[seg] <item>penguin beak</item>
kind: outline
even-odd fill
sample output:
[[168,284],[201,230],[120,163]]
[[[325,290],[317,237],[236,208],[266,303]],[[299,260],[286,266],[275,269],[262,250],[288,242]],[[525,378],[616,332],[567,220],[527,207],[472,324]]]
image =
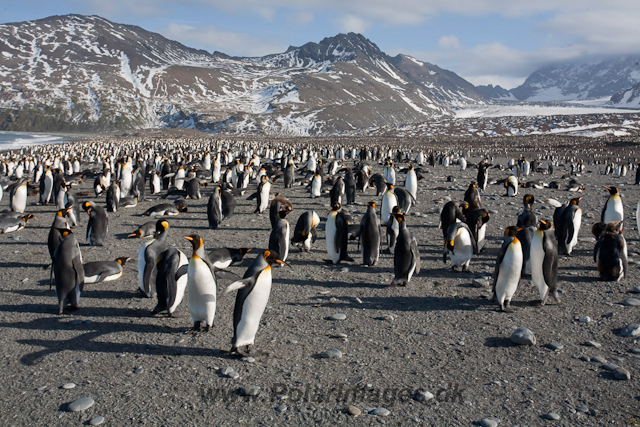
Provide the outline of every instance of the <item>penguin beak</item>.
[[292,268],[290,265],[291,264],[288,264],[285,262],[281,260],[276,260],[276,262],[285,266]]
[[184,236],[184,238],[190,241],[193,241],[193,238],[189,236]]

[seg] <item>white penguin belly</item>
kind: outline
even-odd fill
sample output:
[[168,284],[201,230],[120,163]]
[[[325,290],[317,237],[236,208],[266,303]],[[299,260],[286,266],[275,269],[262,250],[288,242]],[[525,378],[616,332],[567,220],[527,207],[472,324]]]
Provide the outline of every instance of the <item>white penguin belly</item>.
[[259,210],[260,213],[264,212],[267,208],[269,202],[270,184],[267,184],[263,185],[262,190],[260,195],[261,199]]
[[397,204],[397,200],[395,196],[390,192],[388,191],[384,193],[382,202],[381,211],[381,221],[382,225],[386,225],[391,215],[392,210]]
[[335,240],[337,232],[335,221],[335,213],[331,212],[326,222],[325,232],[326,236],[325,238],[326,242],[327,252],[333,263],[336,264],[339,262],[340,257],[340,253],[335,248]]
[[571,239],[567,244],[567,250],[570,255],[573,249],[577,245],[578,241],[578,236],[581,225],[581,221],[582,213],[581,209],[577,209],[572,220],[573,222],[574,233]]
[[[169,307],[168,311],[171,315],[173,313],[183,300],[188,280],[188,274],[183,274],[177,281],[176,297],[174,303]],[[189,264],[189,261],[185,254],[179,251],[179,255],[180,257],[178,269],[183,266]]]
[[539,231],[535,231],[532,239],[530,253],[531,279],[534,285],[539,291],[541,301],[545,300],[548,290],[548,286],[545,281],[543,272],[544,264],[543,266],[545,254],[543,247],[543,233]]
[[485,223],[478,229],[477,238],[477,246],[479,252],[482,248],[483,248],[485,243],[486,227],[486,223]]
[[521,245],[518,241],[507,249],[506,253],[500,266],[496,284],[496,294],[498,301],[501,305],[507,300],[511,300],[516,291],[521,275],[523,256]]
[[272,279],[271,268],[267,267],[259,276],[255,284],[253,289],[246,298],[243,304],[242,309],[241,319],[237,326],[235,347],[239,347],[254,344],[255,338],[259,325],[261,317],[267,305],[270,293]]
[[608,199],[603,223],[607,223],[615,221],[623,221],[624,217],[623,212],[623,206],[620,197],[615,197],[613,196]]
[[461,266],[468,267],[473,254],[473,248],[470,235],[465,229],[461,229],[460,235],[455,237],[454,244],[454,252],[450,254],[452,266],[458,267]]
[[187,283],[189,291],[188,294],[188,304],[193,322],[201,321],[205,321],[208,326],[212,326],[214,320],[216,309],[216,284],[213,274],[206,263],[198,258],[192,258],[189,262]]

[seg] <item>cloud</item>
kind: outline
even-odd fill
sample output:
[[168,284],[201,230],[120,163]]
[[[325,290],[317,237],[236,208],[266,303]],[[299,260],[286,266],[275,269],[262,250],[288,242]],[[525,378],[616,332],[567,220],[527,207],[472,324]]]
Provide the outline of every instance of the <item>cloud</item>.
[[461,47],[460,40],[455,36],[452,35],[448,36],[442,36],[438,41],[438,45],[441,49],[456,50],[460,48]]
[[269,39],[252,37],[242,33],[232,32],[220,30],[214,27],[196,27],[185,25],[175,24],[171,24],[167,27],[159,32],[169,39],[176,40],[188,46],[213,51],[217,50],[233,56],[261,56],[278,52],[284,52],[288,46]]
[[364,33],[367,27],[367,23],[362,19],[356,16],[352,15],[344,15],[339,17],[336,21],[338,27],[341,32],[346,32]]
[[287,14],[287,21],[295,25],[300,25],[302,26],[307,25],[314,21],[314,16],[312,13],[300,11],[301,12],[295,12]]

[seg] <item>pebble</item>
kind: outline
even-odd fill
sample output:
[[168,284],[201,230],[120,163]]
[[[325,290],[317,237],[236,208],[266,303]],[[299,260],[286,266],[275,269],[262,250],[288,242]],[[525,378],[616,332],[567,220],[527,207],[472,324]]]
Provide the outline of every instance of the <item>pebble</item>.
[[374,409],[369,413],[372,415],[384,417],[388,416],[391,412],[387,409],[382,407],[378,407]]
[[636,354],[640,354],[640,348],[634,348],[630,350],[631,353]]
[[608,371],[614,371],[620,368],[619,367],[619,366],[615,364],[611,363],[610,363],[603,365],[602,368]]
[[239,378],[241,376],[231,367],[226,367],[221,369],[220,369],[219,373],[223,376],[230,378],[235,379]]
[[635,293],[640,293],[640,286],[636,286],[634,287],[632,292]]
[[606,364],[608,361],[603,357],[599,356],[595,356],[590,360],[593,362],[600,364]]
[[349,405],[347,408],[347,412],[348,414],[353,416],[357,416],[361,415],[361,410],[358,408],[352,405]]
[[584,406],[581,406],[575,409],[577,410],[575,411],[585,413],[589,412],[589,411],[588,407]]
[[496,418],[485,418],[480,421],[480,425],[483,427],[495,427],[499,424],[500,420]]
[[532,331],[526,328],[519,328],[513,332],[510,339],[513,343],[520,345],[536,345],[536,340],[535,336]]
[[595,341],[587,341],[583,344],[586,346],[588,346],[598,348],[602,347],[602,344],[599,343]]
[[66,390],[68,390],[72,389],[76,387],[76,384],[70,382],[62,385],[62,388]]
[[106,419],[102,416],[98,416],[93,418],[89,421],[89,425],[96,426],[102,424],[105,420]]
[[550,412],[546,414],[542,417],[548,420],[559,420],[561,416],[554,412]]
[[387,314],[389,315],[386,315],[382,318],[386,321],[393,321],[395,320],[395,316],[393,315]]
[[139,366],[135,368],[133,372],[135,374],[140,374],[144,372],[144,368],[141,366]]
[[283,404],[284,405],[280,405],[275,408],[276,411],[281,413],[282,412],[286,411],[288,408],[287,406]]
[[345,320],[347,316],[343,313],[335,313],[329,317],[329,320]]
[[340,338],[348,338],[347,334],[343,333],[339,333],[335,335],[337,336],[335,337]]
[[622,303],[623,305],[628,306],[640,306],[640,299],[634,298],[626,298]]
[[631,379],[631,375],[629,371],[621,367],[620,367],[613,372],[615,378],[619,380],[629,380]]
[[243,396],[256,396],[260,393],[261,389],[259,386],[245,386],[240,389],[240,394]]
[[349,272],[349,269],[346,267],[344,267],[339,270],[341,273],[345,273]]
[[88,409],[94,405],[95,401],[90,397],[80,397],[69,404],[68,407],[69,411],[74,412],[84,411],[84,410]]
[[627,325],[622,329],[621,334],[624,337],[633,337],[640,336],[640,324],[638,324],[633,323]]
[[41,392],[47,389],[47,388],[46,384],[45,386],[38,387],[36,390],[40,392]]
[[591,320],[590,316],[583,316],[578,319],[578,321],[583,323],[587,323],[591,322],[592,318]]
[[556,342],[551,342],[547,344],[547,348],[552,349],[550,350],[558,351],[564,348],[564,346],[562,343]]
[[428,401],[434,398],[434,396],[431,392],[423,390],[419,390],[414,397],[415,401],[423,402]]
[[253,363],[257,360],[253,357],[249,356],[245,357],[242,357],[241,360],[242,361],[246,363]]
[[321,358],[336,359],[342,358],[343,355],[341,351],[337,349],[328,349],[319,354]]
[[355,300],[357,303],[361,304],[363,303],[361,299],[356,297]]
[[488,287],[489,285],[487,280],[483,279],[474,279],[471,284],[472,284],[472,286],[477,288]]

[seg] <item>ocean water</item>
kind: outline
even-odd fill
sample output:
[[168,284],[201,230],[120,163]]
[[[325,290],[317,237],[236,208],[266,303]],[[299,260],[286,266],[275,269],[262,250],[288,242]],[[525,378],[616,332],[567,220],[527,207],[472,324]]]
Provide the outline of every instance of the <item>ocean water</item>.
[[23,147],[41,144],[58,143],[68,142],[69,140],[67,137],[58,135],[40,134],[35,134],[19,132],[0,132],[0,151],[5,150],[12,150],[19,149]]

